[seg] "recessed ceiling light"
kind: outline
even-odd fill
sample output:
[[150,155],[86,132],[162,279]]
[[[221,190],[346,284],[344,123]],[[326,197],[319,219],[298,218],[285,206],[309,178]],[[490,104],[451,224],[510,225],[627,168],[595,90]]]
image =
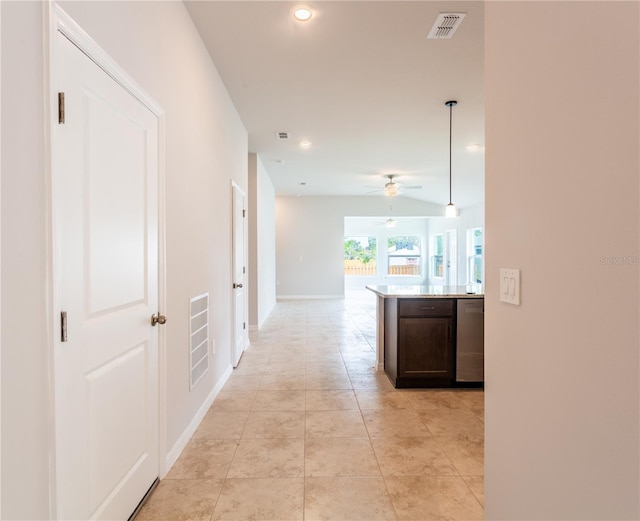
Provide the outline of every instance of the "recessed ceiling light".
[[305,141],[301,141],[299,145],[301,148],[306,149],[310,148],[311,144],[311,142],[304,140]]
[[305,21],[309,20],[312,16],[312,14],[311,10],[305,7],[300,7],[296,9],[295,9],[293,14],[295,18],[299,21]]

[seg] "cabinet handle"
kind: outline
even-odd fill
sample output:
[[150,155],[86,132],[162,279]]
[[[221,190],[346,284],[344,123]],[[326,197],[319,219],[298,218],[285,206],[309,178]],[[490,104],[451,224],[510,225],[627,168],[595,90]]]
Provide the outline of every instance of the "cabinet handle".
[[449,324],[448,329],[448,339],[449,341],[452,340],[452,329],[453,329],[451,324]]
[[437,308],[433,307],[421,307],[418,309],[423,310],[434,310]]

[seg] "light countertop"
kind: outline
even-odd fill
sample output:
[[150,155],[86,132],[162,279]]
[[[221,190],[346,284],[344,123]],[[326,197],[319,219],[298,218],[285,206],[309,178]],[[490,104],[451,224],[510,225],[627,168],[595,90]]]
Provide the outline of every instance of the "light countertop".
[[426,285],[376,285],[366,286],[367,289],[375,293],[382,298],[484,298],[483,289],[481,285],[475,285],[458,286]]

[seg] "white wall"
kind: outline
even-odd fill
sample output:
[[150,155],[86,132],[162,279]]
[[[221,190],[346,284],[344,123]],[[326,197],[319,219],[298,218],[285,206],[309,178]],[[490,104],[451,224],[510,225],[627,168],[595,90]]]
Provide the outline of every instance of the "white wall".
[[[453,219],[442,217],[437,217],[429,219],[429,228],[428,232],[430,237],[436,234],[445,232],[447,230],[455,230],[457,238],[457,275],[458,285],[465,285],[468,283],[467,278],[467,263],[466,234],[467,230],[471,228],[482,227],[484,233],[484,204],[480,204],[469,208],[461,209],[457,218]],[[428,283],[435,284],[443,284],[442,280],[430,278]]]
[[[175,455],[200,408],[209,400],[214,387],[230,368],[231,356],[231,228],[230,179],[247,191],[247,134],[217,72],[182,2],[65,2],[62,7],[166,110],[167,308],[166,345],[167,389],[167,451]],[[2,132],[2,326],[2,455],[2,519],[48,519],[48,505],[49,403],[46,354],[46,241],[42,67],[42,19],[44,2],[2,2],[2,30],[2,128],[12,132]],[[209,373],[191,393],[188,381],[188,298],[209,291],[212,308],[210,326],[217,348]]]
[[[486,119],[486,374],[486,453],[485,474],[486,518],[493,520],[588,520],[639,519],[639,271],[637,261],[639,254],[639,6],[638,2],[489,2],[485,7]],[[521,307],[498,302],[499,267],[521,268]],[[605,264],[601,259],[631,257],[632,264]]]
[[46,302],[45,265],[46,252],[45,231],[45,199],[43,141],[42,34],[42,8],[39,2],[2,2],[2,88],[2,155],[2,228],[1,232],[2,248],[2,331],[2,407],[2,519],[47,519],[49,515],[49,447],[48,418],[49,410],[45,307]]
[[[376,197],[351,197],[345,196],[327,197],[319,196],[293,197],[276,197],[276,221],[277,293],[278,297],[297,296],[316,296],[327,297],[344,295],[343,243],[344,235],[344,217],[349,216],[388,216],[390,199],[384,196]],[[393,200],[393,216],[422,216],[443,215],[441,206],[396,196]]]
[[275,190],[273,184],[257,154],[249,153],[249,210],[248,214],[249,224],[249,294],[250,301],[249,316],[250,328],[254,330],[261,327],[276,303],[276,268],[275,215]]

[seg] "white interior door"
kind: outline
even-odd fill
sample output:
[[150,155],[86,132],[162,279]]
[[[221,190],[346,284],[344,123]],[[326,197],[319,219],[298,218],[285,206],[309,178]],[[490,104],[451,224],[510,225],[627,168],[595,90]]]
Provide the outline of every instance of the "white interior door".
[[52,68],[53,93],[64,92],[64,124],[54,120],[52,159],[56,306],[66,314],[66,342],[62,328],[54,346],[57,506],[58,519],[127,519],[159,474],[158,425],[158,328],[151,326],[150,316],[158,311],[158,118],[146,107],[58,31]]
[[453,229],[445,231],[445,285],[450,286],[457,286],[457,230]]
[[245,193],[236,185],[232,183],[232,243],[233,295],[233,328],[234,334],[232,360],[235,368],[238,364],[246,345],[245,337],[246,333],[245,301],[246,287],[245,236]]

